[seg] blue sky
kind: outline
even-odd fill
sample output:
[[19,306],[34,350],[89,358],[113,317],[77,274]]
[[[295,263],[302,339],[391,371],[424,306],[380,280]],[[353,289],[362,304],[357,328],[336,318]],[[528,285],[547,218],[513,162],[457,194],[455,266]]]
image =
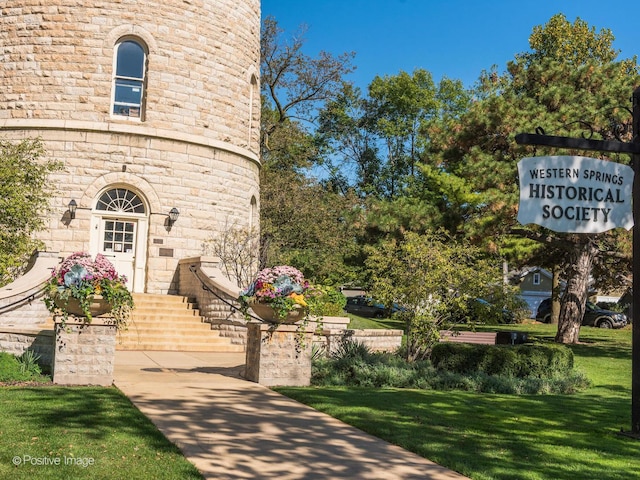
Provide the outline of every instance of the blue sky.
[[518,53],[529,50],[528,39],[534,26],[546,24],[554,14],[563,13],[572,24],[578,16],[598,31],[603,28],[610,29],[615,37],[614,48],[621,51],[619,58],[629,58],[640,52],[640,27],[631,2],[608,2],[590,0],[317,0],[262,0],[262,16],[274,16],[287,35],[296,32],[300,24],[307,24],[305,53],[314,57],[322,49],[335,55],[352,51],[356,53],[354,64],[358,70],[347,78],[364,90],[376,75],[394,75],[403,70],[410,73],[418,67],[430,72],[437,83],[443,76],[461,80],[468,87],[472,87],[482,71],[497,65],[500,72],[504,71],[507,63]]

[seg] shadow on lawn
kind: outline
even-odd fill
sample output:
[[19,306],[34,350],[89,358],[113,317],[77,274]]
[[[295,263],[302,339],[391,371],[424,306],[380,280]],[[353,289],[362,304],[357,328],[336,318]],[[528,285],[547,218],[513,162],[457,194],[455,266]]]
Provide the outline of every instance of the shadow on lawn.
[[[593,478],[606,479],[625,478],[639,466],[636,460],[638,443],[618,437],[615,432],[628,423],[628,402],[591,395],[561,396],[518,396],[478,395],[461,392],[386,391],[359,389],[324,389],[320,390],[278,389],[294,398],[313,405],[355,426],[406,448],[412,448],[418,454],[468,475],[482,473],[489,478],[551,478],[558,479]],[[602,463],[604,457],[615,459],[630,469],[622,471]],[[343,405],[354,405],[358,408],[343,409]]]
[[23,389],[20,405],[13,408],[15,414],[30,417],[31,423],[35,428],[48,429],[56,429],[72,434],[79,434],[95,440],[107,440],[116,432],[126,432],[134,436],[142,436],[150,440],[150,446],[155,449],[177,451],[147,419],[131,406],[130,400],[115,388],[87,387],[55,387],[31,388]]
[[[0,478],[30,479],[35,478],[66,478],[153,479],[176,478],[197,480],[204,478],[191,464],[183,460],[179,449],[165,438],[159,430],[116,388],[47,386],[47,387],[18,388],[10,387],[0,390],[3,408],[0,420],[0,436],[10,434],[9,443],[0,444]],[[63,463],[56,463],[54,469],[26,460],[16,463],[14,459],[23,457],[56,459]],[[67,460],[72,459],[91,459],[92,464],[79,466]]]
[[631,360],[631,347],[621,347],[620,345],[613,343],[608,344],[604,343],[592,344],[585,343],[581,344],[568,345],[573,351],[575,355],[587,358],[591,357],[594,358],[608,358],[622,360]]

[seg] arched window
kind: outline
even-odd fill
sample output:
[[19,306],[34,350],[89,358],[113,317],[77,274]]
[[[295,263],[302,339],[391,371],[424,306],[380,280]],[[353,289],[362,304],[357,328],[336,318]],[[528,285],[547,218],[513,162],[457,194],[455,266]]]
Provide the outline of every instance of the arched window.
[[96,210],[115,212],[132,213],[145,213],[145,206],[141,199],[133,192],[124,188],[114,188],[103,193],[98,200],[96,206]]
[[258,227],[259,221],[257,203],[256,197],[252,196],[250,201],[249,224],[249,229],[252,231]]
[[256,122],[254,118],[254,108],[255,98],[259,96],[257,76],[253,73],[250,78],[249,93],[249,117],[248,121],[249,126],[248,137],[248,147],[250,150],[253,144],[253,140]]
[[113,104],[112,113],[116,115],[142,119],[143,115],[143,109],[144,91],[146,71],[146,55],[145,48],[135,40],[127,39],[118,43],[115,48],[114,80],[113,87]]

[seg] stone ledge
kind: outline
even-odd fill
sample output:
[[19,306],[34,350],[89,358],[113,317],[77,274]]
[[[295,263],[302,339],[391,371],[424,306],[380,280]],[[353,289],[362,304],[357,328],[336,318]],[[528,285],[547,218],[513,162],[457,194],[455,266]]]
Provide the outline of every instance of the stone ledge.
[[62,130],[96,132],[106,134],[115,133],[156,138],[168,141],[173,141],[193,144],[223,151],[227,151],[241,156],[258,164],[260,163],[258,156],[253,152],[244,148],[212,138],[164,129],[127,123],[100,122],[47,119],[0,119],[0,130],[19,130],[23,129],[36,130]]
[[346,330],[323,330],[322,335],[326,340],[327,353],[329,354],[337,348],[337,344],[346,338],[365,345],[371,350],[375,352],[391,352],[400,348],[402,344],[403,330],[373,329],[348,329]]
[[40,335],[54,337],[54,330],[50,328],[40,328],[37,326],[32,325],[24,326],[6,326],[0,325],[0,333],[12,334],[33,335]]

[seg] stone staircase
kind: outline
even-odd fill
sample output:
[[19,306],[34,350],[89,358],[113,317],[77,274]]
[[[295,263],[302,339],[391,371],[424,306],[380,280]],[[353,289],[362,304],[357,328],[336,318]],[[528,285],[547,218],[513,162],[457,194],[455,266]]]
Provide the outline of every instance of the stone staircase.
[[176,295],[142,294],[134,293],[135,308],[130,319],[127,330],[118,333],[116,346],[116,350],[192,351],[221,352],[244,352],[244,346],[232,344],[230,339],[221,337],[218,331],[211,329],[209,324],[204,322],[193,299]]

